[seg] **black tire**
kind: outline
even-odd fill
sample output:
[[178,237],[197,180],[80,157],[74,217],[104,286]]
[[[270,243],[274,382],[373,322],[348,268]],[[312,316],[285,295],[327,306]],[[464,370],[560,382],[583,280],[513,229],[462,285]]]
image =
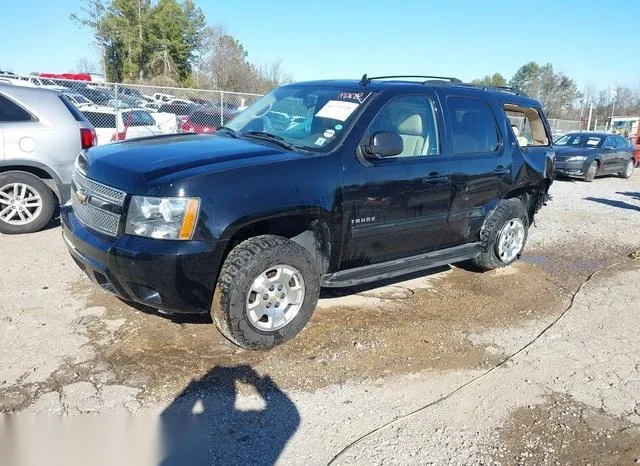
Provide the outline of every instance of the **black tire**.
[[596,176],[598,165],[597,161],[594,160],[589,166],[585,174],[584,182],[592,182]]
[[[228,255],[222,267],[214,293],[211,311],[212,318],[223,335],[233,343],[243,348],[256,350],[272,348],[293,338],[305,327],[315,309],[319,297],[321,285],[320,276],[314,259],[302,246],[285,238],[271,235],[263,235],[246,240],[235,247]],[[300,272],[304,281],[305,292],[301,307],[296,316],[286,325],[278,330],[266,331],[259,329],[251,323],[246,310],[247,295],[254,280],[264,271],[277,264],[293,266]]]
[[619,174],[622,178],[629,179],[633,174],[633,173],[635,166],[633,159],[629,159],[625,165],[625,167]]
[[[482,244],[481,252],[473,261],[475,266],[483,270],[490,270],[506,266],[512,263],[519,258],[526,245],[526,241],[528,236],[529,222],[528,214],[522,201],[519,197],[500,201],[498,205],[485,221],[480,234],[480,240]],[[498,235],[506,224],[513,219],[520,219],[524,226],[524,238],[522,247],[515,258],[507,262],[500,259],[497,252],[497,247]]]
[[[56,198],[50,188],[38,177],[29,173],[20,171],[11,171],[0,173],[0,190],[14,183],[19,183],[25,185],[39,196],[43,205],[35,217],[28,223],[21,225],[12,224],[0,218],[0,232],[6,234],[19,234],[30,233],[38,231],[48,224],[51,220],[55,212],[57,204]],[[7,206],[0,203],[0,212]]]

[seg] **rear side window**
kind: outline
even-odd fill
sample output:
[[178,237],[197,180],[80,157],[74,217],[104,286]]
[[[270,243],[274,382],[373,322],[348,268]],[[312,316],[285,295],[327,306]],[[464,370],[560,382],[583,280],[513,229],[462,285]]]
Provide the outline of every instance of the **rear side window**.
[[115,114],[94,112],[83,112],[84,115],[95,128],[116,128],[116,119]]
[[87,120],[84,116],[64,95],[60,95],[59,97],[62,102],[68,110],[72,115],[76,121],[80,122],[84,122]]
[[2,95],[0,95],[0,122],[26,122],[34,120],[33,116],[27,111],[13,101]]
[[492,111],[487,103],[480,99],[471,97],[461,97],[451,96],[446,99],[446,105],[448,109],[450,127],[453,138],[453,155],[494,152],[498,149],[499,142],[497,125]]
[[615,141],[616,139],[616,144],[617,148],[624,148],[629,147],[629,142],[625,139],[619,136],[616,136]]
[[[518,145],[522,148],[530,146],[547,146],[551,144],[551,139],[548,135],[541,115],[541,111],[535,108],[529,107],[523,107],[519,105],[509,103],[504,106],[505,113],[509,120],[513,134]],[[558,140],[559,145],[581,145],[585,144],[588,146],[598,145],[599,139],[594,143],[591,137],[587,142],[587,138],[577,137],[572,139],[564,139]]]

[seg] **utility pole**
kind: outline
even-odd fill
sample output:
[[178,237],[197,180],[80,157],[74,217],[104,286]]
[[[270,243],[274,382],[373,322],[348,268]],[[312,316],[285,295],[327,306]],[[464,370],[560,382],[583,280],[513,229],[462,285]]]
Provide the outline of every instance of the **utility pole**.
[[613,121],[614,114],[616,101],[617,97],[617,88],[613,88],[611,92],[611,95],[613,99],[613,103],[612,108],[611,118],[609,124],[609,130],[611,130],[612,129]]
[[590,102],[588,118],[587,127],[587,131],[589,131],[591,127],[592,116],[593,110],[593,102]]

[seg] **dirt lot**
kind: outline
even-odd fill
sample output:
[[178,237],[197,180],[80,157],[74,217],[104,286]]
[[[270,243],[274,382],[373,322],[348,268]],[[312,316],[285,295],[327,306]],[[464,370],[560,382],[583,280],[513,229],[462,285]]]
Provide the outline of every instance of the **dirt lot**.
[[[282,447],[260,447],[252,453],[267,463],[279,457],[282,463],[324,463],[361,434],[418,407],[487,372],[530,341],[571,305],[570,300],[578,287],[595,271],[620,262],[590,286],[613,322],[619,314],[612,312],[621,298],[610,282],[625,276],[640,284],[639,269],[628,264],[628,254],[640,248],[640,173],[629,180],[607,177],[590,184],[557,180],[552,189],[553,201],[540,213],[522,261],[513,266],[481,275],[458,265],[366,288],[325,292],[309,326],[291,343],[268,352],[241,351],[222,338],[208,319],[174,319],[136,309],[97,288],[84,277],[67,254],[57,227],[28,236],[1,236],[0,291],[0,412],[51,412],[68,414],[113,412],[145,414],[175,407],[220,391],[220,379],[237,388],[222,394],[252,405],[259,384],[245,381],[269,376],[269,393],[284,393],[280,408],[288,406],[297,422],[281,426]],[[620,403],[640,403],[640,369],[637,363],[623,366],[616,376],[631,383],[611,406],[591,400],[589,384],[577,392],[566,385],[550,383],[553,378],[572,377],[584,370],[585,363],[564,376],[523,358],[518,374],[541,370],[539,390],[513,388],[501,407],[488,405],[472,423],[477,434],[457,423],[472,398],[459,393],[459,406],[440,410],[429,425],[429,442],[410,424],[388,430],[386,437],[372,446],[366,441],[339,459],[344,462],[359,462],[442,463],[502,462],[506,464],[625,463],[640,457],[640,416],[631,408],[619,409]],[[616,325],[584,329],[607,341],[617,339],[619,348],[607,356],[623,361],[631,347]],[[589,366],[588,383],[598,387],[611,377],[605,366]],[[236,432],[260,440],[266,433],[237,420]],[[624,291],[628,303],[639,295],[637,288]],[[640,319],[631,314],[624,325],[638,327]],[[247,461],[245,456],[222,456],[228,461]],[[553,351],[553,342],[537,351],[544,355]],[[223,423],[222,418],[205,418],[214,426]],[[274,422],[273,415],[265,414],[264,421]]]

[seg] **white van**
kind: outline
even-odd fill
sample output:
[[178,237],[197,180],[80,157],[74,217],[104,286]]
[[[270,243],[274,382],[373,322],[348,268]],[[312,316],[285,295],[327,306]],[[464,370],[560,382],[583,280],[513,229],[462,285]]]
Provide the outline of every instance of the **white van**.
[[166,134],[167,131],[159,126],[149,112],[143,109],[135,108],[121,109],[117,110],[113,109],[86,109],[80,108],[82,112],[95,128],[97,136],[97,144],[102,145],[112,142],[162,134]]

